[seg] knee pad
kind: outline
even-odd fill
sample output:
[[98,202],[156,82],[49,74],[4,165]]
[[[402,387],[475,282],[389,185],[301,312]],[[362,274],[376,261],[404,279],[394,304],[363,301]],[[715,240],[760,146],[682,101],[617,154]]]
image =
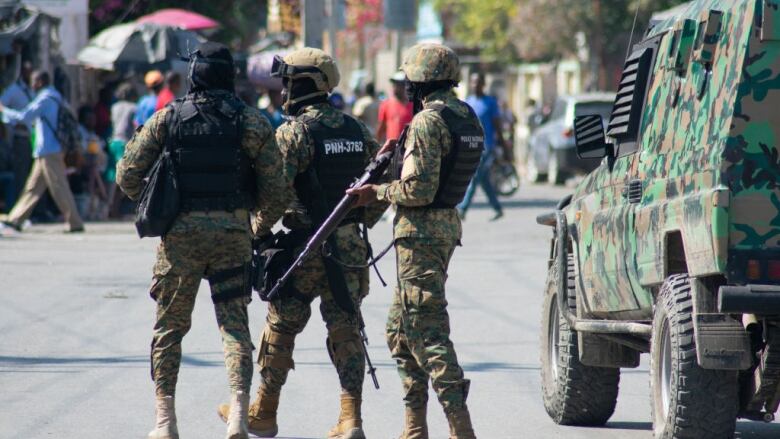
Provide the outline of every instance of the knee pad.
[[362,354],[360,335],[357,328],[342,327],[334,330],[329,330],[328,336],[326,341],[327,347],[332,363],[337,366],[338,364],[355,355]]
[[258,363],[261,368],[269,367],[286,370],[294,369],[293,353],[295,336],[278,332],[267,326],[266,327],[261,337],[261,344],[258,356]]

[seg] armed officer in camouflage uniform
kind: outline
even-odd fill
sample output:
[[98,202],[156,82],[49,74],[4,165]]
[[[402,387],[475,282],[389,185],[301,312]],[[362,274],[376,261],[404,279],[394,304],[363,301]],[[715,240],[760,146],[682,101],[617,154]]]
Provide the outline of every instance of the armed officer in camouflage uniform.
[[367,185],[347,192],[360,196],[358,204],[364,205],[378,200],[392,203],[398,207],[393,230],[397,255],[398,285],[387,323],[387,341],[393,357],[397,363],[405,393],[406,423],[402,439],[428,439],[426,416],[429,378],[447,417],[452,439],[475,438],[466,404],[469,383],[459,365],[449,336],[450,328],[444,289],[449,261],[461,237],[461,224],[455,206],[460,202],[477,167],[484,147],[484,136],[477,117],[467,104],[457,99],[452,89],[458,82],[458,58],[452,50],[439,44],[420,44],[411,48],[401,67],[406,76],[406,89],[416,113],[410,125],[405,142],[399,146],[404,152],[400,179],[382,185]]
[[159,245],[150,295],[158,303],[151,352],[151,371],[156,390],[156,427],[149,435],[150,439],[178,438],[174,402],[175,389],[181,357],[181,342],[191,325],[191,316],[201,278],[208,279],[223,343],[231,393],[227,438],[248,438],[246,419],[252,374],[252,346],[246,307],[250,300],[247,267],[251,254],[250,211],[258,210],[271,223],[283,215],[286,203],[282,196],[291,189],[279,170],[283,165],[270,123],[259,111],[243,104],[234,94],[234,62],[226,46],[208,42],[202,44],[191,56],[189,76],[190,89],[188,94],[156,113],[128,144],[124,157],[118,164],[117,183],[131,199],[138,199],[143,188],[145,176],[163,152],[172,154],[178,175],[182,210]]
[[[332,439],[364,439],[361,415],[361,397],[365,371],[365,358],[362,350],[358,322],[359,305],[368,292],[367,244],[361,235],[361,225],[374,225],[387,204],[371,212],[360,209],[353,210],[329,239],[327,246],[328,255],[317,255],[307,261],[292,277],[290,291],[270,303],[265,326],[260,342],[259,362],[261,381],[257,397],[249,409],[249,431],[261,437],[274,437],[278,431],[276,416],[281,391],[290,369],[294,369],[293,352],[295,338],[305,327],[311,315],[311,302],[319,296],[321,314],[328,330],[327,347],[341,384],[341,410],[338,423],[327,435]],[[294,182],[295,200],[284,216],[283,225],[292,231],[286,238],[297,256],[305,243],[339,201],[352,181],[359,176],[378,151],[379,146],[362,123],[328,104],[328,94],[339,83],[340,75],[334,60],[320,49],[303,48],[275,60],[272,74],[283,79],[283,109],[290,119],[276,130],[276,139],[284,158],[286,177]],[[260,215],[256,225],[264,230],[269,230],[277,218]],[[228,407],[224,405],[219,408],[221,418],[225,419]]]

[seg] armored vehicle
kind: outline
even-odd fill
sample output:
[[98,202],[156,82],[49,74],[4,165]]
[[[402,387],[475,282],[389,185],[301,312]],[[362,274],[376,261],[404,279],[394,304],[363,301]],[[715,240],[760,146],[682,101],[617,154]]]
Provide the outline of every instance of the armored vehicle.
[[538,223],[554,227],[543,313],[541,347],[543,398],[547,413],[560,425],[603,425],[614,412],[621,368],[637,368],[641,353],[650,353],[650,386],[653,429],[656,438],[733,438],[737,418],[772,421],[780,403],[780,0],[697,0],[677,9],[677,13],[652,25],[628,56],[612,112],[607,121],[598,115],[579,116],[574,123],[578,156],[602,161],[553,212],[539,216]]

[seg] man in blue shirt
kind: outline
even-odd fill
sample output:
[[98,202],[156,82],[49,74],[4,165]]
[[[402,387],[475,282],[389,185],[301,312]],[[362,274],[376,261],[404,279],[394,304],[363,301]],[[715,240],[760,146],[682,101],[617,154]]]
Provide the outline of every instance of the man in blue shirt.
[[485,78],[481,73],[473,73],[469,79],[471,94],[467,97],[466,102],[474,110],[480,121],[484,131],[485,149],[477,171],[468,188],[463,200],[457,207],[460,217],[464,218],[473,198],[477,185],[481,186],[486,195],[491,206],[495,212],[492,221],[503,217],[503,210],[489,177],[489,172],[495,157],[495,148],[497,143],[502,147],[506,146],[502,135],[500,113],[499,107],[495,97],[484,95]]
[[149,118],[154,114],[157,104],[157,96],[163,88],[164,78],[162,74],[159,70],[153,70],[146,73],[144,81],[149,93],[141,98],[137,105],[134,121],[136,127],[144,125]]
[[34,163],[21,197],[9,214],[1,223],[20,232],[23,223],[30,215],[44,193],[48,190],[69,225],[67,232],[84,232],[83,221],[79,215],[67,178],[63,152],[55,131],[62,102],[62,96],[51,84],[49,72],[38,70],[32,74],[32,88],[37,93],[32,102],[20,111],[9,109],[0,104],[4,123],[17,123],[34,124],[35,134],[35,143],[33,153]]

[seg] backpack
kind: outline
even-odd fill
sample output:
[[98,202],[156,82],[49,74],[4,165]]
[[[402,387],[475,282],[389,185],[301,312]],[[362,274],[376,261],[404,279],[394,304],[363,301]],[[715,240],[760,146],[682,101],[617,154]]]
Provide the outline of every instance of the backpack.
[[56,128],[49,120],[44,117],[42,119],[55,135],[61,146],[63,152],[66,158],[66,164],[72,166],[76,166],[81,160],[82,139],[79,130],[79,125],[77,120],[68,106],[59,99],[53,96],[49,97],[56,102],[58,106]]

